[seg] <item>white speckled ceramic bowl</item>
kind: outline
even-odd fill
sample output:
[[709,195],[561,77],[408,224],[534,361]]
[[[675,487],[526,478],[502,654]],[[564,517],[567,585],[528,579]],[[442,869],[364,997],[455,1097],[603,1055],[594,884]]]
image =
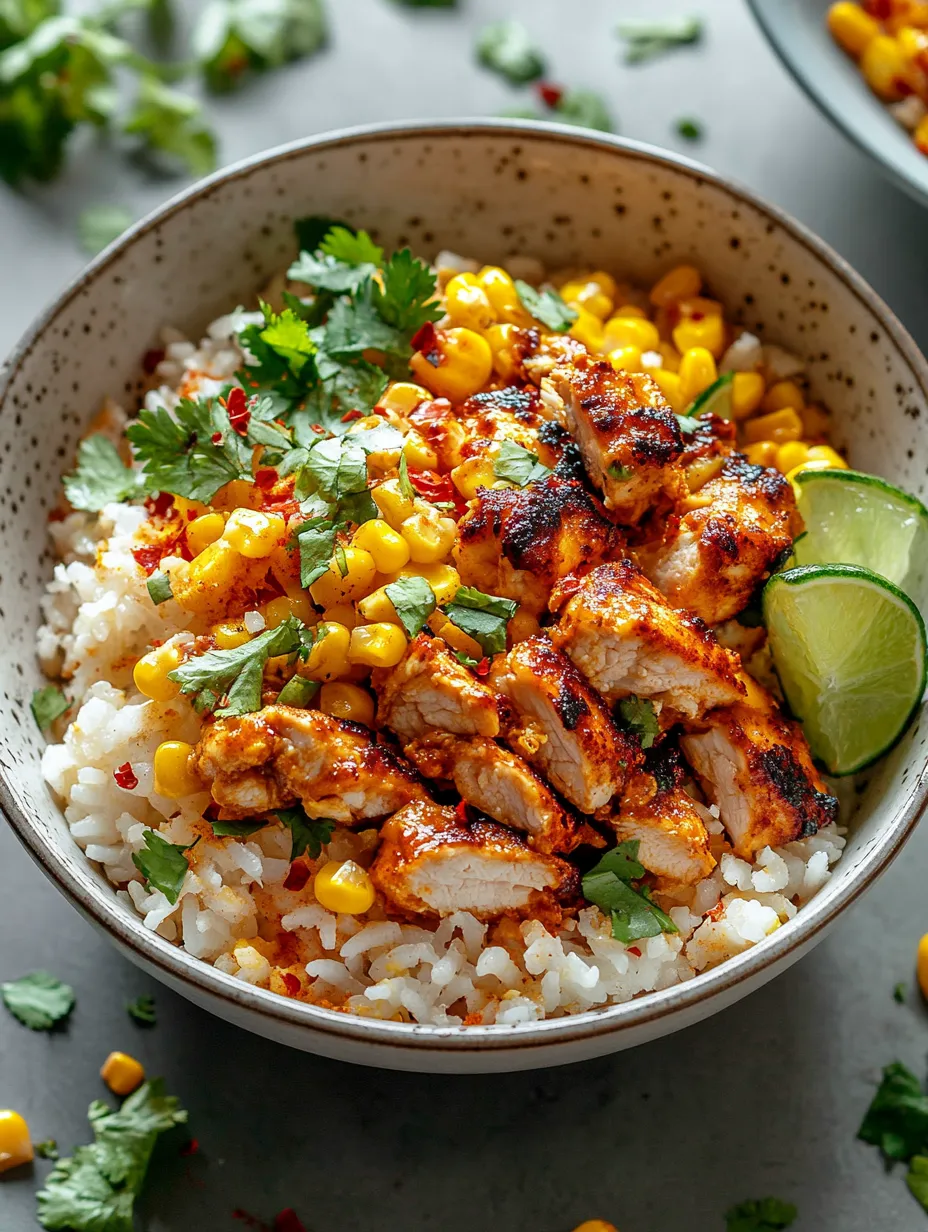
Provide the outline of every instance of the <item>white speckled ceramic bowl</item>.
[[250,295],[293,254],[292,218],[312,212],[342,217],[371,230],[387,247],[407,243],[427,255],[445,246],[495,263],[514,253],[536,254],[552,266],[577,263],[620,271],[645,284],[680,259],[700,264],[714,290],[749,328],[805,357],[817,397],[833,406],[839,444],[853,461],[925,496],[928,442],[913,426],[928,413],[928,366],[886,306],[833,252],[786,216],[693,163],[614,138],[550,126],[487,121],[369,128],[314,139],[238,164],[193,188],[138,225],[100,256],[35,324],[0,373],[0,528],[5,549],[0,574],[0,614],[5,649],[0,674],[5,703],[0,721],[0,802],[15,830],[37,862],[83,914],[108,933],[122,952],[171,988],[220,1016],[268,1037],[311,1051],[372,1065],[430,1071],[480,1071],[537,1067],[576,1061],[641,1043],[709,1016],[770,979],[813,945],[897,854],[925,805],[925,714],[870,777],[844,858],[821,893],[791,921],[754,949],[690,982],[614,1008],[530,1025],[449,1029],[366,1020],[287,1000],[224,975],[144,929],[77,849],[39,774],[41,739],[29,714],[28,697],[41,680],[32,649],[41,593],[52,568],[44,527],[63,472],[104,394],[131,401],[139,386],[140,360],[165,322],[193,332]]
[[869,88],[856,65],[833,40],[827,28],[826,17],[832,0],[749,0],[750,7],[775,51],[800,85],[825,114],[861,149],[880,164],[904,190],[923,204],[928,204],[928,158],[916,148],[909,133],[897,122],[886,106]]

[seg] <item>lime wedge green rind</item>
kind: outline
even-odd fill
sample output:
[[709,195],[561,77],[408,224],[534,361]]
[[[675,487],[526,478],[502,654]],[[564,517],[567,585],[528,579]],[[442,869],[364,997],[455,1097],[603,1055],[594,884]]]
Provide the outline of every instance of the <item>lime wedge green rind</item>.
[[724,419],[732,419],[732,388],[734,375],[731,371],[721,376],[693,400],[686,412],[687,416],[694,417],[711,412]]
[[903,734],[925,691],[927,646],[924,620],[915,604],[892,582],[868,569],[854,565],[804,565],[773,576],[763,591],[763,612],[774,663],[789,706],[801,723],[813,753],[833,775],[847,775],[861,770],[887,752]]

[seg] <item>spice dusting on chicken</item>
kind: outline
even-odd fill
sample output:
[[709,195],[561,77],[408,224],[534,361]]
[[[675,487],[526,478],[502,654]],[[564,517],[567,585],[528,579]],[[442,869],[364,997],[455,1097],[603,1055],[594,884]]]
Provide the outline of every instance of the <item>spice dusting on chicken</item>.
[[759,341],[730,325],[692,267],[671,269],[646,294],[602,272],[534,270],[531,284],[446,252],[430,267],[405,249],[389,256],[364,232],[336,225],[267,289],[257,308],[216,320],[198,347],[169,330],[142,406],[129,415],[111,403],[82,447],[51,534],[61,559],[49,588],[38,652],[53,685],[37,711],[53,736],[42,765],[77,842],[149,928],[237,978],[332,1010],[436,1025],[513,1024],[604,1006],[680,982],[761,940],[791,917],[822,884],[843,846],[835,804],[801,734],[773,694],[764,631],[747,609],[802,529],[787,471],[803,462],[785,443],[825,450],[826,413],[782,382]]

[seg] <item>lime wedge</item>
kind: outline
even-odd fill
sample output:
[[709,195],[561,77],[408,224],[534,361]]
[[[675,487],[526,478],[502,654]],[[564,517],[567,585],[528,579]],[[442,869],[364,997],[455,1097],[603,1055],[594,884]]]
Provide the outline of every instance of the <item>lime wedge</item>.
[[837,470],[801,471],[795,477],[798,507],[807,531],[794,543],[793,560],[796,565],[835,563],[855,564],[875,571],[896,585],[912,598],[924,616],[928,615],[928,510],[918,499],[877,477],[852,471]]
[[734,375],[731,371],[722,375],[712,384],[696,397],[686,410],[686,416],[695,417],[710,412],[724,419],[732,419],[732,388]]
[[845,775],[861,769],[890,749],[903,732],[924,692],[926,676],[926,629],[918,609],[905,594],[885,578],[856,565],[804,565],[773,576],[763,591],[763,615],[777,672],[791,710],[801,722],[813,753],[833,775]]

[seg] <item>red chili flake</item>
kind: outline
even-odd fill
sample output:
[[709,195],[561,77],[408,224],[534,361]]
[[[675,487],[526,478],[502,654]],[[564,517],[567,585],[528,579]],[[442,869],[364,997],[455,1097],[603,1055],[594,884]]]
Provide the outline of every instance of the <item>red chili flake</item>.
[[151,517],[164,517],[172,507],[174,503],[174,497],[169,493],[162,492],[155,497],[147,497],[145,501],[145,507]]
[[306,1232],[305,1227],[292,1208],[286,1208],[274,1217],[272,1232]]
[[298,996],[301,990],[301,984],[299,978],[291,972],[282,972],[281,977],[288,995],[293,997]]
[[322,425],[317,423],[314,423],[310,425],[312,431],[317,434],[322,435],[326,435],[326,429]]
[[489,657],[484,656],[478,663],[474,670],[475,674],[479,677],[485,677],[489,675],[491,665]]
[[235,385],[229,392],[227,403],[227,409],[231,426],[235,432],[242,436],[246,436],[251,414],[244,389]]
[[342,416],[340,422],[347,423],[364,417],[361,411],[356,409],[350,409]]
[[126,762],[120,766],[114,771],[113,776],[118,786],[125,790],[134,790],[138,785],[139,780],[134,772],[130,763]]
[[195,1138],[191,1138],[188,1142],[181,1146],[179,1153],[182,1156],[191,1156],[197,1154],[200,1148],[198,1140]]
[[166,352],[162,349],[151,349],[145,352],[142,362],[143,369],[147,375],[153,374],[158,365],[164,360]]
[[564,88],[549,82],[540,82],[536,87],[538,95],[547,107],[552,108],[556,107],[563,97],[564,92]]
[[310,876],[310,871],[307,865],[301,861],[295,861],[291,865],[286,878],[283,884],[284,888],[293,891],[299,891],[303,889]]
[[273,468],[267,467],[261,467],[256,470],[254,477],[256,486],[264,491],[268,491],[277,483],[278,477],[277,471]]
[[268,1232],[267,1226],[255,1216],[241,1208],[236,1208],[232,1213],[232,1217],[245,1223],[247,1227],[256,1229],[260,1232]]
[[457,494],[456,490],[449,475],[439,475],[435,472],[427,470],[409,470],[408,475],[411,484],[418,494],[428,501],[442,501],[453,502]]
[[446,399],[438,399],[430,400],[426,399],[419,403],[409,415],[410,422],[414,424],[421,430],[433,428],[437,425],[443,425],[449,418],[453,418],[451,403]]
[[893,0],[865,0],[864,7],[865,11],[871,16],[880,20],[886,20],[892,15],[893,7]]
[[216,431],[211,437],[211,441],[216,447],[222,443],[222,436],[221,432]]
[[638,947],[634,946],[628,947],[628,952],[636,956],[637,957],[641,957],[642,952]]
[[137,563],[142,567],[146,574],[150,576],[158,567],[163,556],[168,554],[168,545],[162,543],[161,545],[148,545],[132,550],[132,554]]
[[430,322],[425,322],[413,336],[411,340],[411,345],[414,351],[427,351],[435,348],[438,343],[438,338],[434,323]]

